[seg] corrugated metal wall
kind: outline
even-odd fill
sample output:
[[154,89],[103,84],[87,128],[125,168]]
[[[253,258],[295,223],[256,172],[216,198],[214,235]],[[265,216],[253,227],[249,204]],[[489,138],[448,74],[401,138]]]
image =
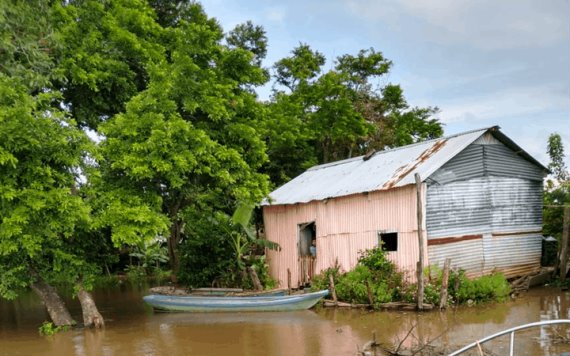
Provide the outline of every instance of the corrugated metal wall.
[[429,186],[427,191],[426,214],[426,220],[428,235],[428,239],[433,238],[437,238],[446,236],[450,237],[466,235],[478,234],[490,231],[491,215],[491,205],[487,193],[488,179],[485,177],[468,180],[452,182],[444,185],[433,185]]
[[457,181],[442,185],[432,185],[428,187],[427,196],[426,221],[428,234],[428,238],[453,237],[476,234],[496,232],[527,231],[540,231],[542,226],[542,182],[531,181],[517,178],[507,178],[491,176],[462,181]]
[[428,246],[430,264],[442,267],[446,258],[450,256],[452,263],[452,268],[463,268],[469,277],[475,277],[485,274],[489,274],[494,271],[501,272],[508,278],[538,272],[540,265],[542,235],[534,233],[529,234],[497,236],[485,234],[480,238],[464,241]]
[[481,275],[484,269],[484,263],[483,259],[478,257],[483,256],[483,238],[438,245],[428,246],[428,251],[430,264],[442,267],[447,257],[451,257],[451,267],[456,269],[460,268],[464,269],[469,277],[475,277]]
[[514,178],[489,177],[488,195],[492,208],[491,220],[492,232],[507,232],[540,231],[542,228],[542,210],[543,198],[542,200],[543,187],[542,182],[533,181]]
[[542,235],[535,233],[528,234],[499,236],[485,235],[483,239],[483,246],[485,253],[484,274],[489,274],[494,270],[503,272],[507,278],[527,274],[534,272],[538,272],[540,265],[542,242]]
[[[293,287],[297,287],[300,279],[297,242],[298,243],[299,224],[315,221],[317,238],[317,273],[338,263],[345,270],[350,270],[356,265],[359,251],[371,248],[378,245],[378,231],[383,230],[398,232],[398,251],[389,253],[388,257],[392,260],[403,270],[414,271],[418,256],[416,210],[416,193],[414,185],[388,191],[355,195],[305,204],[273,206],[263,206],[266,236],[281,245],[281,251],[268,251],[268,256],[271,275],[278,280],[281,286],[287,287],[287,268],[291,270],[291,279]],[[413,279],[413,272],[409,275]]]
[[[438,239],[439,243],[428,247],[430,263],[441,265],[447,256],[452,258],[452,265],[466,269],[470,275],[486,274],[494,270],[500,270],[508,276],[521,275],[537,269],[540,265],[542,217],[542,182],[543,174],[540,168],[518,156],[510,149],[492,137],[486,137],[475,142],[443,166],[428,179],[426,211],[426,220],[428,240]],[[454,238],[478,234],[484,237],[475,240],[452,242]],[[443,238],[450,238],[448,243],[441,243]]]

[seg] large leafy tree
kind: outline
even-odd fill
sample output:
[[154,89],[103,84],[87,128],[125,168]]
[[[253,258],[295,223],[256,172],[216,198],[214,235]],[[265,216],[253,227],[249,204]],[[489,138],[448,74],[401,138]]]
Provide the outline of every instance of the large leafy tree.
[[[11,298],[17,295],[17,287],[30,286],[42,297],[54,322],[59,325],[70,324],[72,320],[51,284],[60,282],[73,283],[82,306],[85,325],[102,325],[103,321],[88,291],[94,274],[101,268],[92,251],[108,246],[103,231],[93,231],[93,226],[105,227],[115,222],[111,219],[101,225],[101,216],[113,208],[112,195],[97,190],[97,178],[86,165],[95,156],[87,156],[87,149],[92,146],[80,127],[95,129],[110,117],[124,110],[125,102],[148,86],[147,63],[163,59],[164,49],[159,38],[161,27],[154,21],[155,13],[142,1],[77,1],[61,2],[32,1],[28,2],[9,1],[0,3],[0,13],[2,96],[2,171],[3,186],[1,223],[2,227],[2,296]],[[90,224],[89,205],[96,208],[96,225]],[[145,229],[159,230],[161,224],[152,220]],[[79,176],[89,184],[78,184]]]
[[[0,69],[0,281],[0,297],[15,298],[22,287],[30,287],[41,297],[53,321],[59,326],[74,323],[52,283],[63,282],[75,284],[82,304],[92,300],[90,294],[85,290],[84,277],[92,274],[93,265],[85,261],[73,246],[77,230],[89,224],[89,208],[77,193],[76,187],[80,170],[90,146],[89,141],[84,134],[61,108],[61,94],[50,85],[56,77],[54,54],[58,49],[50,4],[42,1],[16,2],[0,2],[0,47],[1,64]],[[92,308],[91,317],[99,312]]]
[[441,123],[434,117],[438,108],[409,108],[400,86],[391,84],[380,87],[373,86],[377,79],[388,73],[392,63],[373,49],[360,51],[356,56],[346,54],[337,58],[333,69],[323,72],[325,58],[320,52],[314,51],[305,43],[292,50],[292,55],[277,62],[274,67],[275,92],[269,105],[270,117],[265,126],[270,161],[265,167],[273,183],[280,185],[312,165],[347,158],[374,150],[381,150],[441,136],[443,132]]
[[72,323],[68,313],[64,309],[50,283],[60,281],[76,283],[82,272],[90,268],[82,259],[70,251],[67,243],[73,239],[77,227],[88,223],[89,209],[80,197],[73,193],[72,188],[76,185],[77,174],[88,145],[88,140],[63,113],[57,111],[52,105],[54,93],[44,93],[33,96],[29,94],[27,88],[17,81],[0,74],[0,252],[0,295],[6,298],[15,298],[19,288],[30,286],[42,297],[54,322],[59,325]]
[[[205,204],[221,209],[229,209],[239,201],[259,201],[268,191],[268,180],[257,171],[266,160],[265,147],[255,128],[257,122],[261,121],[264,111],[249,88],[266,80],[265,72],[257,65],[252,52],[237,45],[223,45],[223,31],[215,20],[209,19],[198,4],[192,4],[175,25],[164,30],[167,46],[163,60],[148,65],[149,81],[148,88],[132,98],[126,105],[125,112],[114,116],[101,125],[100,129],[105,138],[101,145],[103,159],[101,165],[102,181],[117,207],[105,220],[112,221],[113,233],[119,240],[128,241],[133,238],[152,238],[157,232],[167,236],[170,261],[175,273],[179,265],[179,245],[192,228],[185,217],[187,209],[198,209]],[[158,229],[140,230],[140,225],[147,222]],[[138,209],[144,213],[131,215],[132,209]]]

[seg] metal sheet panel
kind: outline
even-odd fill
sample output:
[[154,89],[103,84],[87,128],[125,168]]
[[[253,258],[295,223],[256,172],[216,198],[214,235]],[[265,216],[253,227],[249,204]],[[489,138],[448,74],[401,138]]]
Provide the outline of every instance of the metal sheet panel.
[[430,186],[435,184],[442,185],[447,184],[451,182],[471,179],[484,176],[484,146],[472,144],[466,148],[430,176],[427,182]]
[[540,269],[540,265],[542,242],[542,235],[535,233],[533,234],[520,234],[508,236],[497,236],[485,235],[483,238],[483,245],[485,257],[485,265],[483,273],[488,274],[494,271],[501,272],[508,278],[520,275],[526,270],[534,271]]
[[485,264],[484,273],[490,273],[494,270],[501,271],[506,274],[510,274],[509,270],[521,266],[533,265],[540,268],[540,257],[542,250],[542,235],[536,234],[520,234],[508,236],[497,236],[485,235],[483,238],[483,248],[485,252]]
[[426,219],[428,238],[436,238],[496,232],[529,231],[536,231],[541,229],[542,223],[542,183],[538,182],[516,178],[490,176],[464,181],[458,181],[443,185],[430,185],[427,190]]
[[518,155],[515,151],[496,140],[489,137],[490,133],[487,133],[466,148],[460,153],[451,159],[433,174],[431,175],[427,181],[429,185],[438,184],[446,184],[454,181],[471,179],[484,176],[497,176],[517,178],[542,182],[544,171],[539,167]]
[[489,183],[489,199],[491,206],[491,224],[493,232],[538,231],[542,229],[542,217],[543,189],[542,182],[515,178],[493,177],[488,177]]
[[544,173],[542,169],[521,157],[514,151],[504,145],[484,145],[485,160],[486,170],[488,175],[511,177],[543,182]]
[[428,246],[428,250],[430,265],[434,265],[443,268],[444,263],[446,258],[451,258],[451,264],[452,268],[460,269],[464,269],[469,277],[473,277],[481,275],[483,272],[484,266],[483,239],[479,238],[479,239],[470,240],[438,245]]
[[477,234],[488,232],[491,230],[491,208],[486,191],[487,191],[488,181],[486,177],[463,181],[459,181],[443,185],[433,185],[428,187],[427,191],[426,214],[426,223],[428,235],[428,239],[444,237],[453,237]]
[[538,234],[521,234],[495,237],[490,234],[485,234],[482,238],[445,244],[428,246],[430,264],[442,267],[446,258],[451,258],[451,264],[453,268],[461,268],[465,270],[467,275],[472,278],[495,272],[501,272],[508,278],[519,276],[540,270],[541,244],[542,236]]

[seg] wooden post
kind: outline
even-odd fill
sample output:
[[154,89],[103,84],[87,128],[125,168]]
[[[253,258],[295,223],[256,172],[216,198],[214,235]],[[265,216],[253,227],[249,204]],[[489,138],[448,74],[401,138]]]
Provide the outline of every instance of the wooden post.
[[418,285],[417,298],[417,306],[418,310],[423,310],[424,288],[423,274],[424,262],[424,241],[422,228],[423,222],[423,214],[422,193],[421,188],[422,184],[419,173],[415,173],[415,178],[417,194],[417,224],[418,232],[419,254],[419,260],[417,264],[417,281]]
[[449,271],[450,269],[451,259],[450,258],[446,258],[444,265],[443,273],[442,278],[442,283],[440,293],[440,306],[439,304],[440,309],[446,309],[447,305],[448,293]]
[[288,294],[291,295],[291,272],[289,268],[287,270],[287,274],[288,278],[287,276],[288,290]]
[[416,306],[418,310],[423,310],[423,302],[424,290],[423,271],[420,260],[419,262],[418,260],[416,267],[416,277],[418,282],[416,283],[418,284],[417,289],[417,306]]
[[329,274],[329,283],[330,287],[329,288],[333,298],[334,305],[336,306],[338,305],[338,301],[335,287],[333,275],[331,274]]
[[372,308],[374,305],[374,300],[370,285],[369,280],[367,280],[366,279],[365,284],[367,288],[367,291],[369,303]]
[[564,209],[563,224],[563,228],[562,243],[560,258],[560,279],[561,283],[564,283],[566,278],[568,258],[568,245],[569,235],[570,213],[570,207],[565,207]]
[[263,290],[263,287],[255,270],[253,267],[249,266],[250,267],[247,267],[250,277],[252,280],[254,287],[255,290],[259,291]]

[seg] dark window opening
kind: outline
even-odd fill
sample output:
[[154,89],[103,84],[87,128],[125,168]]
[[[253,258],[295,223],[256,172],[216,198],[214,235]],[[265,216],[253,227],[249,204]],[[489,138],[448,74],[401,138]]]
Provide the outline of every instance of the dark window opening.
[[379,244],[385,252],[386,251],[397,251],[398,249],[398,233],[396,232],[393,232],[389,233],[378,233],[379,243]]
[[299,256],[316,256],[316,226],[314,222],[310,223],[300,224],[299,227]]

